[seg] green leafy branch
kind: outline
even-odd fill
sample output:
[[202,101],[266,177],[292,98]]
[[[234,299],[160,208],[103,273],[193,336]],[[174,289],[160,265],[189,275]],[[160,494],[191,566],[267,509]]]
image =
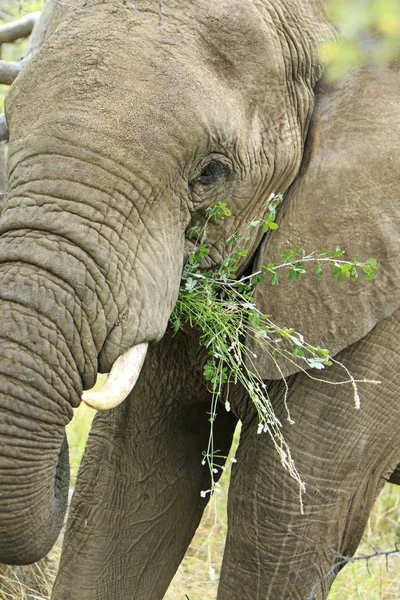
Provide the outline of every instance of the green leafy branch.
[[[267,387],[258,372],[255,353],[246,345],[250,341],[263,352],[267,352],[281,374],[280,361],[289,360],[313,379],[318,379],[309,373],[309,369],[322,370],[336,361],[330,355],[328,350],[308,343],[301,334],[291,328],[276,326],[268,315],[262,313],[254,303],[254,287],[269,274],[272,284],[277,285],[281,271],[286,270],[289,279],[296,280],[306,272],[306,265],[312,264],[316,275],[320,276],[326,263],[330,264],[339,282],[348,277],[356,282],[360,272],[368,279],[373,279],[377,265],[373,258],[361,263],[356,256],[351,263],[341,259],[343,252],[338,246],[333,252],[324,249],[318,254],[307,254],[299,248],[285,252],[280,265],[268,264],[255,273],[247,276],[238,276],[240,264],[247,251],[241,248],[241,243],[249,238],[252,229],[261,227],[264,232],[276,229],[276,210],[282,200],[282,195],[272,195],[266,204],[264,218],[252,220],[242,234],[238,231],[226,241],[228,252],[222,264],[214,270],[202,270],[203,261],[211,253],[207,243],[210,219],[218,222],[230,217],[231,212],[225,203],[219,202],[207,209],[205,222],[202,226],[198,223],[188,231],[187,238],[196,240],[183,271],[179,296],[171,318],[172,329],[176,332],[185,324],[200,330],[200,342],[207,350],[210,357],[204,366],[204,376],[210,387],[212,397],[209,418],[211,426],[207,450],[203,453],[203,464],[207,464],[211,475],[211,489],[201,491],[204,497],[215,490],[215,476],[218,472],[217,458],[222,458],[218,449],[214,447],[213,426],[217,413],[218,404],[223,401],[226,410],[230,410],[229,392],[231,386],[240,383],[254,404],[258,417],[258,434],[268,433],[284,467],[299,484],[300,500],[305,488],[282,433],[282,424],[274,413]],[[341,365],[346,375],[345,379],[332,385],[352,384],[355,407],[361,407],[357,383],[345,366]],[[288,391],[287,385],[284,400],[289,422],[293,423],[286,400]]]
[[343,282],[347,277],[357,282],[361,270],[365,279],[370,280],[374,279],[376,269],[378,268],[375,258],[369,258],[364,262],[360,262],[358,255],[355,255],[352,262],[338,259],[346,253],[337,245],[335,251],[330,251],[323,249],[318,255],[314,252],[308,254],[299,247],[284,252],[282,256],[283,263],[276,266],[272,262],[262,267],[260,273],[265,272],[269,272],[272,285],[276,285],[279,281],[280,270],[288,269],[288,280],[297,280],[302,275],[306,273],[306,264],[313,263],[314,271],[315,275],[320,276],[324,273],[323,265],[327,263],[332,267],[333,273],[337,278],[338,282]]

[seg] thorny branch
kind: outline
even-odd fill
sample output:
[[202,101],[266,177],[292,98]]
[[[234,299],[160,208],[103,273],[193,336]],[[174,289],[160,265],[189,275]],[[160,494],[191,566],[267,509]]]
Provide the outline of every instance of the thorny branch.
[[385,557],[386,567],[387,572],[389,568],[389,557],[395,555],[400,555],[399,541],[395,545],[395,549],[385,551],[381,551],[373,547],[373,553],[368,555],[353,557],[343,555],[334,551],[335,557],[339,559],[331,569],[326,574],[323,579],[314,585],[307,600],[315,600],[315,594],[320,585],[332,575],[337,574],[338,570],[345,566],[346,564],[353,563],[360,561],[365,561],[368,574],[371,575],[369,568],[369,560],[379,557]]

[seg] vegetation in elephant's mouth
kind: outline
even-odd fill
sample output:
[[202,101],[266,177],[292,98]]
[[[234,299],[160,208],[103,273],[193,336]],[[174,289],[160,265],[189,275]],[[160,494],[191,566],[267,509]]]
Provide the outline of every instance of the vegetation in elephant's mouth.
[[[282,464],[299,485],[300,501],[305,488],[282,433],[282,425],[274,413],[266,385],[257,372],[256,353],[245,344],[251,341],[252,348],[257,348],[269,354],[280,372],[280,362],[284,360],[295,361],[308,376],[314,378],[307,370],[311,368],[321,370],[335,362],[328,350],[308,343],[301,334],[288,327],[279,327],[273,323],[270,316],[261,313],[255,304],[253,295],[256,284],[266,277],[270,277],[271,285],[278,284],[281,271],[286,271],[289,279],[298,280],[306,271],[306,266],[311,264],[317,277],[322,275],[326,264],[331,267],[339,282],[347,278],[357,281],[360,271],[366,279],[373,279],[377,264],[373,257],[361,263],[356,255],[351,263],[341,259],[343,252],[339,246],[333,251],[324,250],[319,253],[308,253],[298,248],[284,252],[281,265],[268,264],[250,275],[237,277],[239,261],[248,253],[240,247],[242,241],[247,239],[252,228],[262,227],[264,232],[278,228],[275,220],[276,210],[283,196],[273,194],[266,203],[264,218],[252,220],[244,232],[237,232],[226,241],[227,257],[218,269],[206,272],[200,269],[201,263],[210,251],[207,244],[210,220],[221,221],[231,216],[231,212],[225,203],[218,202],[207,209],[205,222],[202,227],[198,222],[186,235],[195,243],[183,272],[179,296],[171,318],[171,326],[176,333],[185,323],[200,330],[200,342],[208,351],[210,358],[205,364],[203,373],[212,394],[210,414],[210,434],[207,448],[203,453],[203,464],[208,466],[211,474],[211,489],[201,491],[202,496],[213,493],[216,485],[214,478],[217,468],[214,460],[217,456],[213,440],[213,423],[216,417],[218,404],[221,400],[230,411],[229,390],[231,385],[240,383],[248,393],[258,413],[258,434],[267,433],[271,438]],[[341,365],[346,375],[346,380],[353,388],[355,407],[361,407],[357,383],[345,366]],[[288,406],[284,398],[288,421],[293,424]]]

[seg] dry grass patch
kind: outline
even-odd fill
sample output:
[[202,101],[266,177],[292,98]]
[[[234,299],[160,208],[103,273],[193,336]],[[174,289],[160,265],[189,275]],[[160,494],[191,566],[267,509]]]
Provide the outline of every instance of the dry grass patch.
[[50,598],[52,585],[57,571],[59,558],[59,551],[54,551],[49,556],[34,564],[22,567],[12,567],[4,565],[0,565],[0,600],[47,600]]

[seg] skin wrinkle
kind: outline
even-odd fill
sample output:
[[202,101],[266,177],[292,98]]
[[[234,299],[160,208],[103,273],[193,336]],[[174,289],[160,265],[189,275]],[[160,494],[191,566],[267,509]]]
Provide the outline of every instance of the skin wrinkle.
[[[55,236],[53,232],[49,231],[29,229],[19,229],[17,230],[10,230],[2,236],[4,240],[10,234],[11,238],[15,232],[15,237],[19,238],[24,235],[25,230],[30,237],[35,231],[40,232],[39,240],[43,243],[44,236],[48,235],[48,236],[54,244],[54,237],[59,238],[58,242],[60,245],[60,251],[69,253],[76,261],[82,265],[93,278],[93,281],[97,287],[101,289],[101,287],[96,279],[92,274],[97,271],[102,275],[101,281],[105,283],[108,281],[97,267],[96,261],[92,260],[92,265],[96,268],[91,270],[87,269],[88,263],[83,260],[76,253],[76,246],[72,245],[69,239],[59,234]],[[48,272],[60,279],[59,273],[52,273],[47,266]],[[70,285],[70,281],[63,279],[65,284]],[[32,262],[31,264],[37,267],[36,263]],[[75,291],[75,292],[80,290],[79,286]],[[17,260],[18,261],[7,261],[10,262],[21,262]],[[100,294],[98,294],[98,298],[100,299]],[[82,251],[82,250],[79,246],[79,250]],[[64,244],[66,240],[67,244]]]
[[[124,262],[121,269],[122,271],[124,267],[124,264],[128,259],[126,254],[123,258],[124,258]],[[117,291],[114,291],[113,295],[115,295],[119,293],[121,291],[117,289]],[[105,278],[105,282],[107,282],[107,277],[108,273],[106,273],[104,274]],[[82,261],[81,260],[82,264],[86,264]],[[107,239],[105,235],[104,238],[105,239]],[[99,232],[100,233],[101,231],[101,227]],[[111,294],[111,290],[110,288],[110,292]]]
[[[103,242],[108,242],[109,236],[110,238],[109,231],[109,226],[104,224],[105,223],[98,222],[97,224],[99,225],[99,229],[95,229],[97,228],[92,226],[97,223],[93,220],[90,225],[93,227],[93,230],[100,234],[102,233],[102,228],[106,229],[107,235],[102,234],[101,238],[105,241]],[[104,277],[106,278],[108,274],[108,272],[103,272]],[[126,255],[124,255],[121,251],[121,257],[123,256],[125,261],[126,259]],[[59,209],[59,213],[63,213],[66,211]],[[64,238],[66,239],[70,242],[73,241],[68,238]],[[111,232],[111,233],[115,233],[115,232],[114,228]],[[31,193],[31,197],[36,195]],[[95,261],[93,257],[92,257],[91,257],[94,263]],[[64,236],[63,236],[60,233],[60,237],[66,237]],[[68,203],[72,200],[68,199]],[[111,209],[115,212],[115,208]],[[43,197],[43,193],[41,196]],[[80,248],[82,249],[81,245]],[[19,228],[18,231],[20,230]],[[128,248],[128,243],[127,246]]]
[[[61,351],[57,346],[53,344],[53,346],[56,350],[58,357],[62,356],[64,359],[64,366],[62,366],[63,372],[63,382],[65,385],[65,377],[67,377],[71,383],[71,387],[75,390],[79,381],[75,375],[75,380],[72,378],[71,371],[69,371],[64,367],[74,363],[72,356],[68,347],[64,343],[63,348],[64,352]],[[47,327],[52,334],[58,331],[60,335],[57,335],[56,339],[56,343],[63,339],[62,332],[58,329],[56,325],[45,316],[41,315],[41,326]],[[21,346],[23,345],[20,340],[17,345]],[[63,364],[59,361],[57,361],[57,366]],[[20,304],[20,307],[26,308],[25,305]],[[9,342],[11,341],[6,338],[2,338]],[[13,302],[13,304],[18,304],[17,302]]]
[[[79,345],[81,345],[82,331],[78,331],[75,315],[69,309],[67,304],[63,303],[63,307],[70,317],[70,323],[72,322],[73,326],[72,333],[74,340],[79,340]],[[85,350],[85,346],[83,344],[81,348],[83,355],[84,364],[78,364],[81,372],[89,365],[95,372],[97,367],[96,363],[90,363],[90,353]],[[14,297],[11,302],[15,305],[19,304],[29,309],[29,302],[16,301]],[[36,274],[36,280],[39,282],[42,278],[46,280],[46,276],[44,274],[44,270],[42,267],[40,275]],[[51,278],[48,278],[48,282],[55,286],[51,291],[56,291],[60,289]],[[48,316],[39,311],[36,306],[36,312],[41,318],[45,318]],[[65,337],[65,331],[60,330],[56,325],[62,337]],[[74,297],[74,309],[75,305],[76,297],[71,294],[70,297]],[[90,339],[90,343],[93,343],[93,339]],[[24,262],[24,268],[26,265]],[[52,273],[52,279],[54,276]],[[64,291],[68,291],[64,289]]]
[[[162,513],[158,514],[154,514],[152,518],[145,521],[137,521],[137,524],[143,523],[151,527],[146,529],[139,538],[139,542],[145,535],[147,539],[151,531],[157,532],[157,519],[163,514],[167,513],[168,509],[172,507],[176,503],[177,499],[173,497],[168,504],[163,509]],[[171,539],[171,531],[166,531],[163,538],[160,539],[159,535],[157,535],[158,542],[153,550],[153,554],[157,555],[157,549],[162,547],[163,543],[163,539]],[[139,579],[139,583],[143,576],[152,557],[148,556],[146,561],[141,565],[138,573]],[[110,563],[113,569],[113,555],[112,554],[104,559],[103,568],[106,568]],[[126,554],[134,553],[134,545],[129,549],[127,550]],[[156,585],[158,578],[153,579],[154,583],[152,590],[156,589]],[[171,522],[170,526],[171,528],[175,525]],[[158,570],[159,577],[161,574],[161,570]],[[118,568],[116,564],[114,568]],[[176,482],[174,481],[171,485]]]
[[[109,158],[100,153],[96,153],[94,149],[88,149],[87,146],[81,146],[74,140],[73,147],[71,144],[71,154],[62,154],[58,153],[53,150],[47,153],[42,150],[36,152],[32,149],[30,153],[23,160],[27,162],[33,159],[38,162],[42,157],[48,156],[50,158],[56,157],[63,160],[68,159],[74,162],[82,163],[82,167],[87,167],[88,164],[100,172],[117,177],[119,182],[126,184],[140,193],[140,197],[146,194],[154,185],[141,174],[139,178],[138,173],[132,180],[132,173],[129,169],[128,165],[124,165],[120,162],[116,163]],[[18,158],[18,153],[14,151],[14,158],[15,166],[11,165],[9,176],[9,187],[10,191],[14,191],[13,176],[14,172],[20,165]],[[68,141],[53,135],[49,141],[51,142],[54,138],[64,144],[63,151],[66,152]],[[72,151],[82,150],[82,157],[74,155],[72,155]],[[143,188],[135,188],[135,181],[146,186]],[[117,170],[113,173],[111,169],[107,169],[106,166],[113,166]],[[101,159],[101,164],[98,163],[99,159]],[[47,141],[46,137],[43,141]],[[123,168],[124,172],[120,172]]]
[[[77,291],[77,288],[74,290],[69,286],[71,285],[69,281],[64,279],[64,286],[65,284],[69,287],[66,291]],[[77,254],[73,254],[74,258],[78,260],[82,265],[83,267],[87,266],[85,262],[80,259],[81,258],[75,255]],[[60,276],[59,272],[52,272],[52,277],[56,276],[59,282]],[[97,285],[99,283],[94,280],[97,289],[92,291],[96,291],[100,288],[101,291],[101,287]],[[86,316],[89,324],[91,320],[85,310],[85,312]],[[70,250],[74,250],[74,247],[70,246],[68,247],[67,245],[67,253],[70,248]],[[80,303],[81,302],[81,298],[75,296],[75,300],[78,299]],[[96,293],[96,297],[99,298],[101,297],[101,294]],[[103,306],[103,309],[107,315],[107,312]],[[29,234],[32,235],[32,229]],[[41,268],[43,271],[43,264]],[[86,276],[88,273],[88,271],[86,271]],[[99,319],[97,315],[96,320]],[[34,262],[33,264],[35,266],[36,266]],[[85,289],[87,289],[86,287],[85,285]],[[24,259],[27,260],[27,258]],[[86,282],[87,284],[87,279]]]
[[[112,189],[107,190],[107,192],[101,187],[97,187],[86,182],[84,184],[74,181],[75,185],[82,185],[89,190],[96,190],[96,192],[104,193],[104,197],[108,200],[112,199],[116,201],[115,204],[107,206],[107,210],[112,210],[119,213],[124,220],[125,223],[132,223],[132,211],[136,211],[137,220],[141,218],[138,208],[133,201],[120,190]],[[124,200],[129,201],[130,207],[128,214],[124,214],[122,211],[123,207],[113,195],[118,193]],[[101,220],[97,221],[99,225],[107,225],[107,215],[102,214],[99,209],[99,216],[101,216]],[[140,191],[139,187],[135,187],[134,182],[130,182],[129,187],[139,195]],[[77,197],[76,201],[70,197],[65,199],[71,202],[82,202],[81,198],[86,194],[80,194],[80,199]],[[65,183],[70,180],[66,177],[58,181]],[[45,182],[46,178],[42,178],[30,181],[41,181]],[[97,223],[92,214],[91,217],[91,222]],[[92,205],[91,210],[96,209],[96,205]],[[108,236],[104,236],[104,240],[108,240]],[[87,198],[90,199],[90,193]],[[55,200],[58,197],[54,196]],[[48,192],[46,195],[49,196]],[[78,212],[77,214],[82,214]]]
[[[43,412],[38,420],[45,422],[54,426],[54,421],[58,421],[56,425],[67,425],[72,417],[72,413],[62,419],[55,419],[54,412],[54,408],[53,410],[43,407],[43,399],[41,395],[39,397],[40,389],[36,387],[37,397],[35,400],[35,395],[31,393],[30,397],[31,401],[29,405],[30,410],[27,412],[26,416],[30,418],[35,414],[31,407],[36,408],[39,406],[43,408]],[[15,393],[13,394],[14,405],[7,404],[7,409],[8,413],[15,413],[16,415],[20,415],[24,413],[24,396],[18,399]],[[0,372],[0,376],[7,377],[7,380],[14,381],[17,385],[21,386],[21,379],[15,376],[5,372]],[[56,392],[58,397],[64,399],[60,392]],[[43,418],[47,410],[48,416],[46,420]],[[42,387],[46,389],[47,385]],[[29,381],[30,385],[33,381]],[[51,387],[47,389],[50,391]],[[61,417],[62,413],[58,416]],[[37,402],[31,402],[37,400]],[[29,367],[33,370],[31,366]]]
[[[66,395],[69,398],[76,394],[76,381],[74,386],[70,374],[66,371],[63,372],[63,378],[59,372],[56,377],[51,365],[47,363],[45,363],[45,370],[48,370],[53,375],[52,379],[49,383],[50,388],[55,390],[58,396],[63,399]],[[30,364],[30,370],[31,370],[38,375],[45,385],[46,380],[43,374],[43,369],[39,369],[40,364],[46,362],[41,358],[40,363],[38,360],[38,355],[25,344],[19,342],[14,344],[16,347],[24,349],[24,356],[30,355],[38,365],[38,367],[35,371]],[[0,336],[0,339],[7,343],[10,347],[13,343],[8,339]],[[64,355],[56,348],[57,355],[65,359]],[[69,418],[72,419],[72,412],[69,412]],[[43,406],[43,399],[41,399],[40,405]],[[6,372],[2,373],[0,368],[0,374],[6,375]],[[53,414],[54,409],[51,404],[52,410]],[[47,385],[42,386],[47,388]],[[62,391],[59,390],[61,386]],[[19,379],[16,376],[15,379]]]
[[[43,419],[35,418],[33,413],[36,411],[26,409],[21,411],[21,407],[23,404],[23,397],[18,398],[18,392],[14,390],[13,394],[11,390],[10,395],[13,399],[17,399],[16,405],[1,407],[7,409],[8,416],[4,420],[4,426],[8,428],[16,427],[16,430],[23,428],[25,432],[38,433],[46,433],[46,435],[52,435],[54,428],[54,424],[64,426],[68,424],[68,420],[66,418],[57,420],[53,415],[53,423],[50,423],[50,417],[48,423],[49,427],[45,429],[44,424],[47,422]],[[17,391],[20,387],[21,382],[11,375],[9,378],[10,382],[15,381],[18,386],[16,389]],[[34,426],[29,425],[34,418]],[[8,388],[12,387],[11,382]],[[36,394],[32,393],[32,397]],[[51,429],[51,425],[53,426],[53,430]]]
[[[306,94],[302,93],[299,99],[298,86],[305,86],[310,79],[311,71],[311,56],[316,53],[312,48],[310,41],[306,42],[306,36],[304,36],[302,27],[297,24],[296,20],[292,18],[290,11],[285,10],[277,3],[267,3],[271,10],[270,14],[275,15],[274,21],[277,25],[277,31],[284,35],[281,36],[282,53],[285,58],[285,67],[287,71],[286,81],[288,88],[288,95],[284,97],[291,100],[291,104],[287,104],[287,113],[292,120],[292,131],[300,128],[304,139],[307,131],[313,107],[312,93],[311,88],[319,77],[319,75],[311,79],[311,86],[306,90]],[[297,71],[293,79],[293,65],[297,66]],[[298,107],[304,107],[304,103],[307,109],[301,113]],[[286,47],[289,52],[289,59],[286,59],[287,55],[285,51]],[[308,22],[307,26],[303,29],[307,32],[309,28]],[[301,154],[299,150],[296,154],[300,157]],[[308,102],[304,102],[307,97],[308,95]],[[316,60],[314,64],[319,64]],[[302,64],[303,68],[299,68]],[[309,65],[309,69],[305,68]]]

